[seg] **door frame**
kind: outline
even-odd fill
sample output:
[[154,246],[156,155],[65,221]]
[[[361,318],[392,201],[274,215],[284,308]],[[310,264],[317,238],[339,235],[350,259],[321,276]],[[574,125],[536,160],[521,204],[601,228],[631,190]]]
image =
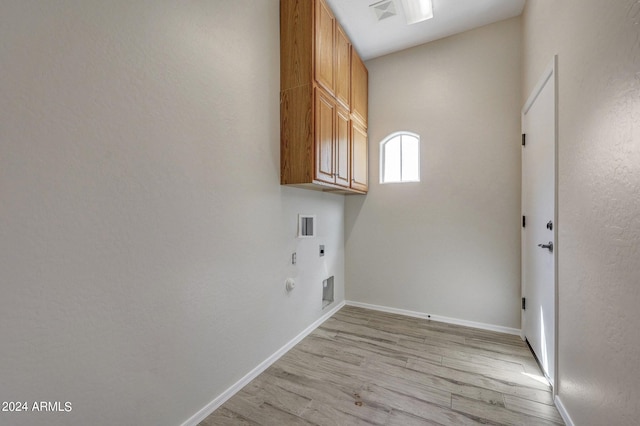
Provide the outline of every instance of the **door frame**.
[[[524,119],[525,115],[531,108],[540,93],[550,79],[553,79],[554,89],[554,187],[554,205],[553,222],[554,248],[553,252],[554,260],[554,269],[553,273],[554,281],[553,285],[554,309],[553,315],[554,321],[554,350],[553,355],[554,359],[553,388],[552,386],[553,397],[555,398],[557,394],[559,372],[558,357],[558,338],[559,334],[558,319],[559,304],[558,277],[558,255],[559,251],[558,230],[559,226],[558,217],[558,104],[558,56],[556,53],[544,71],[541,77],[527,99],[521,111],[521,130],[524,135]],[[525,329],[525,315],[524,310],[521,310],[521,337],[524,342],[525,338],[524,331]],[[521,268],[521,294],[524,295],[525,285],[524,272],[524,268]],[[524,249],[521,252],[521,264],[524,265]],[[521,198],[521,214],[524,215],[524,209],[522,197]],[[523,147],[521,160],[521,164],[524,164],[524,147]]]

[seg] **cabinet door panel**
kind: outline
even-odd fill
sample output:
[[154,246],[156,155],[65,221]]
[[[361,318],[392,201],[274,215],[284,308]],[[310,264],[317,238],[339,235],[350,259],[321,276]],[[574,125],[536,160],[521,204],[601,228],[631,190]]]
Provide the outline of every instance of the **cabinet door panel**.
[[335,183],[334,168],[334,152],[333,148],[334,144],[335,118],[335,101],[323,93],[320,89],[316,89],[315,94],[315,151],[316,155],[315,164],[315,179],[330,183]]
[[323,0],[317,0],[316,5],[315,66],[315,80],[322,86],[332,95],[334,94],[335,80],[334,70],[335,44],[335,19],[331,11]]
[[336,42],[335,46],[336,56],[336,61],[335,74],[336,72],[335,93],[336,99],[348,109],[350,105],[351,88],[350,86],[351,78],[351,44],[348,38],[340,26],[336,22]]
[[336,117],[336,138],[335,142],[336,156],[335,164],[336,184],[348,187],[350,186],[350,160],[351,154],[350,139],[350,125],[349,112],[341,108],[338,107]]
[[352,145],[351,161],[352,167],[351,174],[352,172],[351,188],[363,191],[368,191],[368,148],[367,133],[364,127],[363,127],[352,119],[352,137],[351,141]]
[[367,69],[355,50],[352,47],[352,51],[351,84],[351,110],[354,115],[364,123],[365,127],[367,126],[368,108],[368,74]]

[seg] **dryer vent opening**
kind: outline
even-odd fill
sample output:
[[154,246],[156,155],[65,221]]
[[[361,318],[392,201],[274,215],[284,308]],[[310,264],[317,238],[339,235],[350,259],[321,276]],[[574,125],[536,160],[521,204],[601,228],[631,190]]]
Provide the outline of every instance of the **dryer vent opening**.
[[322,290],[322,304],[323,309],[334,301],[334,275],[322,281]]

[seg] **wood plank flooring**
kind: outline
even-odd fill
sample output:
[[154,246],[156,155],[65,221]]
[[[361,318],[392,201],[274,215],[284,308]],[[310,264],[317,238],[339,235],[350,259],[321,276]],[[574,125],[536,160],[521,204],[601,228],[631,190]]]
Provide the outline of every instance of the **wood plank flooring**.
[[347,306],[343,308],[203,421],[199,426],[224,425],[402,425],[562,425],[563,421],[553,404],[551,392],[527,346],[520,337]]

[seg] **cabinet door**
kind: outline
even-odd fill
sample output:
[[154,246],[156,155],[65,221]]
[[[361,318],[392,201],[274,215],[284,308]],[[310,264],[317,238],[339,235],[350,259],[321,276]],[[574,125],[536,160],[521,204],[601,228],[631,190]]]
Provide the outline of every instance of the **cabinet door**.
[[367,126],[368,108],[368,72],[364,64],[358,55],[356,51],[352,48],[351,60],[352,64],[351,71],[351,112],[364,123],[365,127]]
[[334,68],[335,52],[335,19],[331,11],[323,0],[316,0],[316,17],[315,22],[316,26],[315,39],[315,78],[319,85],[323,87],[332,95],[334,94],[335,82]]
[[350,136],[350,120],[349,112],[342,108],[338,107],[336,115],[336,134],[335,147],[336,153],[335,162],[336,184],[347,187],[350,187],[350,159],[351,155]]
[[334,140],[336,109],[336,105],[334,100],[320,89],[316,88],[315,93],[315,179],[325,182],[331,183],[335,183],[334,168]]
[[350,103],[351,89],[350,85],[351,81],[351,43],[339,24],[336,23],[336,40],[335,47],[336,61],[335,72],[336,76],[335,91],[335,96],[338,101],[343,104],[346,108],[350,108]]
[[351,126],[352,131],[351,138],[352,148],[351,159],[352,171],[351,188],[362,191],[368,191],[368,148],[367,133],[366,129],[354,120],[351,120],[352,125]]

